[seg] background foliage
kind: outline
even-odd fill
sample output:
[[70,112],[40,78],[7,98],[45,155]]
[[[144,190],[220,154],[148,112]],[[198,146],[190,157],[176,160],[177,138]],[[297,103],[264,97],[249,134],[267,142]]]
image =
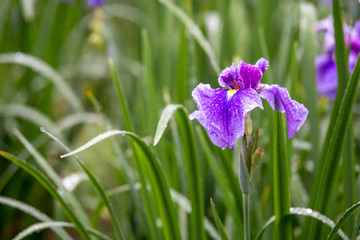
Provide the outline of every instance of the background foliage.
[[[240,140],[235,151],[219,149],[211,143],[205,131],[196,121],[190,122],[186,115],[196,109],[190,93],[199,82],[206,83],[217,89],[218,71],[241,59],[253,64],[262,56],[271,62],[261,82],[287,87],[293,99],[303,103],[309,110],[308,120],[292,140],[287,140],[287,152],[291,207],[313,208],[336,222],[348,208],[359,201],[360,145],[360,104],[358,96],[351,111],[350,126],[341,160],[334,162],[333,184],[329,189],[327,208],[308,202],[318,194],[314,179],[322,172],[322,151],[326,153],[328,129],[335,103],[317,95],[315,82],[314,57],[322,52],[322,35],[314,31],[315,22],[332,14],[331,6],[317,1],[283,0],[228,0],[220,1],[190,0],[186,1],[156,0],[108,0],[102,8],[89,9],[84,0],[75,0],[70,4],[52,0],[1,0],[0,8],[0,150],[12,153],[15,157],[3,153],[0,162],[0,239],[11,239],[25,229],[41,221],[49,224],[54,230],[35,231],[28,239],[70,238],[91,238],[86,229],[97,230],[111,238],[126,239],[193,239],[216,238],[242,239],[242,196],[237,176]],[[253,239],[274,213],[273,156],[274,115],[269,105],[264,102],[265,111],[258,109],[251,112],[254,129],[259,128],[259,145],[265,149],[265,157],[253,173],[251,187],[251,234]],[[297,239],[323,239],[332,229],[322,224],[317,225],[298,214],[290,218],[292,225],[292,236]],[[78,154],[78,158],[59,158],[68,151],[39,128],[44,128],[71,149],[75,149],[101,133],[114,129],[125,130],[129,132],[109,132],[112,136]],[[359,2],[341,1],[343,20],[352,25],[359,17]],[[360,224],[355,205],[353,213],[341,228],[350,239],[357,237]],[[273,239],[272,226],[264,232],[264,239]],[[338,132],[346,129],[344,124],[338,126]],[[321,190],[328,192],[326,183]]]

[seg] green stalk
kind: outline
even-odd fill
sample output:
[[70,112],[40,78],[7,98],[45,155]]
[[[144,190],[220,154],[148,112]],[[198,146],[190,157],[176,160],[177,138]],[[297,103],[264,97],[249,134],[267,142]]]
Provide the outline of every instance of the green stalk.
[[290,200],[289,177],[288,160],[286,150],[286,142],[284,128],[283,117],[281,112],[275,112],[274,131],[274,149],[273,153],[274,179],[274,193],[275,215],[276,219],[275,222],[274,239],[280,239],[287,240],[291,239],[291,221],[285,217],[290,214]]
[[244,224],[244,240],[250,240],[250,194],[243,194],[243,212],[244,220],[243,218]]

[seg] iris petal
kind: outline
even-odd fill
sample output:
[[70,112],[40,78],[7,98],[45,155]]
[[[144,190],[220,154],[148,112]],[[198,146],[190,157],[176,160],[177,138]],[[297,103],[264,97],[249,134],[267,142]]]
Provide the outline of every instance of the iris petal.
[[235,81],[237,85],[238,83],[238,87],[242,87],[241,86],[239,71],[238,67],[235,66],[234,63],[229,67],[224,69],[221,73],[218,79],[219,85],[223,87],[229,87],[232,89],[236,89],[237,86],[235,85]]
[[[245,88],[253,88],[255,89],[259,83],[261,78],[262,78],[262,70],[256,65],[252,65],[242,61],[239,66],[240,68],[240,77],[242,80]],[[261,66],[262,68],[265,66]],[[263,63],[260,64],[263,65]]]
[[317,56],[315,60],[316,76],[317,90],[320,94],[324,95],[330,99],[331,100],[335,100],[338,85],[337,76],[337,72],[335,63],[331,56],[331,54],[325,54],[323,55]]
[[193,90],[192,94],[193,98],[196,103],[199,110],[193,112],[189,117],[192,120],[196,118],[207,131],[212,142],[219,147],[224,149],[228,146],[232,149],[234,149],[234,144],[240,137],[244,135],[244,118],[248,112],[257,107],[263,108],[260,97],[254,89],[241,89],[234,92],[234,90],[228,94],[231,90],[225,89],[213,89],[207,84],[200,84]]
[[[308,115],[308,111],[303,104],[299,103],[296,101],[291,99],[288,92],[286,88],[279,87],[277,84],[273,85],[259,84],[259,88],[263,89],[259,95],[263,98],[267,100],[272,108],[277,111],[286,113],[288,129],[288,138],[292,138],[297,131],[298,131],[305,121]],[[275,99],[278,103],[275,107]]]
[[256,62],[256,66],[261,70],[262,74],[263,74],[268,67],[269,63],[269,61],[263,58],[261,58]]

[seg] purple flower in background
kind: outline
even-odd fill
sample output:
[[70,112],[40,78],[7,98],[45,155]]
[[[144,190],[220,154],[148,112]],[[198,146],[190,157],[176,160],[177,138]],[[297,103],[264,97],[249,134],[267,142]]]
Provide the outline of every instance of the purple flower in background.
[[90,8],[96,8],[102,6],[105,2],[105,0],[87,0],[87,3]]
[[[318,0],[321,2],[328,3],[328,4],[332,4],[332,0]],[[360,0],[359,1],[360,3]]]
[[291,99],[286,88],[282,88],[277,85],[260,84],[260,80],[264,72],[268,66],[268,61],[262,58],[254,65],[248,64],[242,61],[238,66],[233,65],[223,70],[218,79],[220,86],[225,87],[229,87],[230,89],[219,88],[213,90],[210,85],[201,83],[193,90],[192,94],[193,98],[196,103],[199,110],[194,111],[189,117],[192,120],[196,118],[207,131],[212,142],[219,147],[224,149],[228,146],[233,150],[235,142],[244,134],[244,120],[247,113],[257,107],[263,108],[261,98],[266,99],[274,110],[286,113],[288,126],[288,137],[292,138],[302,125],[307,117],[308,111],[303,105]]
[[[104,6],[104,4],[106,0],[87,0],[87,4],[90,8],[94,8],[101,7],[103,4]],[[65,3],[69,3],[73,1],[74,0],[59,0]]]
[[319,2],[324,2],[325,3],[332,4],[332,0],[319,0]]
[[[316,30],[319,31],[324,32],[324,43],[323,54],[316,57],[315,61],[316,75],[317,91],[331,100],[335,100],[337,91],[338,83],[337,76],[337,72],[335,60],[335,42],[333,21],[332,17],[328,17],[317,24]],[[356,61],[358,55],[360,50],[360,20],[355,23],[354,29],[345,24],[343,25],[345,42],[348,47],[350,43],[350,49],[348,61],[349,72],[353,71]]]

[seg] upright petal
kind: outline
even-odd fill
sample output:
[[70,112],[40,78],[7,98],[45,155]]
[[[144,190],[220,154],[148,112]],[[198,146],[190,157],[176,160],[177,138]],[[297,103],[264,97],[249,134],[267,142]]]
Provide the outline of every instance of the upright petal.
[[[247,88],[251,88],[255,89],[259,83],[261,78],[262,78],[262,70],[256,65],[252,65],[247,63],[243,61],[241,61],[239,65],[240,71],[240,76],[244,84],[244,87]],[[263,67],[264,63],[260,61],[261,67]]]
[[207,131],[212,142],[219,147],[224,149],[228,146],[232,149],[234,149],[234,144],[244,133],[244,118],[246,113],[257,107],[263,108],[260,98],[254,89],[249,89],[232,90],[224,89],[213,89],[207,84],[200,84],[193,90],[192,94],[193,98],[196,103],[199,110],[193,112],[189,117],[192,120],[196,118]]
[[[219,85],[223,87],[229,87],[232,89],[237,89],[238,87],[242,88],[240,80],[239,68],[234,65],[234,63],[229,67],[224,69],[221,73],[218,79]],[[237,84],[238,86],[235,85]]]
[[[303,104],[299,103],[296,101],[291,99],[288,92],[286,88],[282,88],[277,85],[260,84],[259,86],[263,89],[260,93],[260,97],[261,97],[267,100],[272,108],[277,111],[286,113],[288,129],[288,138],[292,138],[297,131],[298,131],[305,121],[308,115],[308,111]],[[275,104],[275,99],[276,101],[279,104]]]
[[338,86],[337,75],[336,65],[333,59],[331,54],[322,54],[324,55],[317,56],[315,60],[316,75],[317,91],[321,94],[326,96],[327,97],[331,100],[335,100],[336,97],[337,87]]
[[256,62],[256,66],[261,70],[262,74],[263,74],[268,67],[269,63],[269,61],[263,58],[261,58]]

